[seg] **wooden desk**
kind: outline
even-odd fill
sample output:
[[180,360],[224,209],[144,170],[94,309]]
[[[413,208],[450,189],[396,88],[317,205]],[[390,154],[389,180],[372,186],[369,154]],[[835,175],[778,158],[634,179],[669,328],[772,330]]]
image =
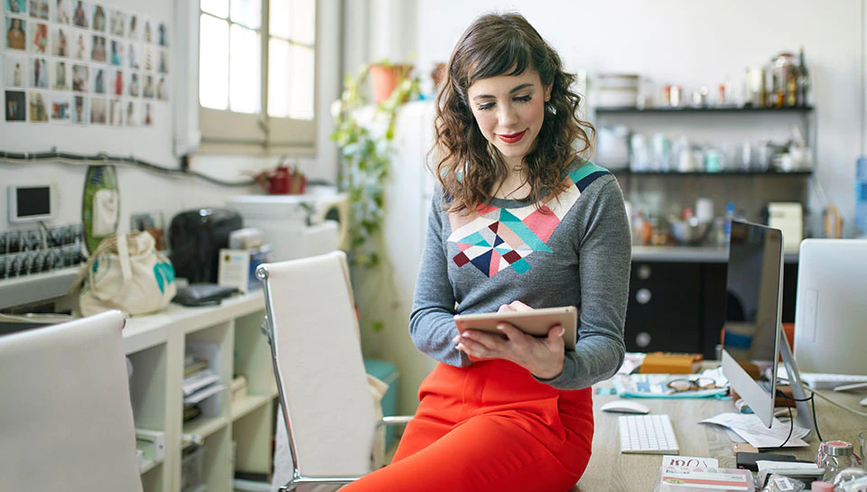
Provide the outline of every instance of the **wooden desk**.
[[[578,490],[585,492],[634,492],[653,491],[658,481],[661,455],[620,454],[617,418],[621,414],[602,412],[600,406],[618,397],[594,395],[594,415],[596,423],[592,456],[587,469],[578,484]],[[665,413],[670,416],[680,448],[680,455],[717,458],[721,467],[735,468],[735,456],[731,449],[731,442],[723,428],[715,425],[699,424],[699,421],[720,413],[736,411],[732,401],[721,401],[713,399],[643,399],[639,401],[649,407],[652,413]],[[834,406],[816,397],[816,410],[819,429],[823,439],[841,439],[853,443],[858,454],[858,433],[867,430],[867,417],[859,416]],[[867,408],[858,404],[866,396],[864,391],[835,393],[825,390],[824,395],[839,403],[866,413]],[[775,452],[795,455],[800,459],[815,460],[819,441],[815,436],[808,440],[810,448],[788,448]]]

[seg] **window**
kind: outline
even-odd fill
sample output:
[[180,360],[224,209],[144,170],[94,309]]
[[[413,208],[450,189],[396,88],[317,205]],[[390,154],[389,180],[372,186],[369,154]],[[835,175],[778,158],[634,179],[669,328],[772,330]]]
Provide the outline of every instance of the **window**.
[[199,0],[199,124],[204,149],[248,150],[252,147],[275,148],[281,152],[294,151],[299,154],[313,154],[316,143],[316,72],[317,0]]

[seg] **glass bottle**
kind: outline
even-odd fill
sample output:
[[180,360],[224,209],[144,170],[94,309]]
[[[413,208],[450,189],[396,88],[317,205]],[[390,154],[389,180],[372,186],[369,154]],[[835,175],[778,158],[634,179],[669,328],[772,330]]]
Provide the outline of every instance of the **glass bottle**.
[[797,82],[797,97],[798,105],[804,107],[810,105],[809,96],[810,98],[811,80],[809,71],[805,63],[804,50],[803,46],[801,46],[799,52],[799,64]]
[[786,107],[793,107],[797,105],[797,84],[796,80],[797,76],[797,68],[793,71],[796,72],[789,75],[786,84]]
[[93,252],[102,240],[116,232],[119,219],[119,192],[118,181],[114,166],[110,165],[90,165],[86,173],[82,207],[82,219],[84,236],[83,240],[88,254]]

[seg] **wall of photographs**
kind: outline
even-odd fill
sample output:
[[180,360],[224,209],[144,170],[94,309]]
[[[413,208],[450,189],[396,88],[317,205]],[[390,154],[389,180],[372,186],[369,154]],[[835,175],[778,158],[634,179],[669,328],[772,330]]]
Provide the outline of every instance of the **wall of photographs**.
[[171,113],[167,111],[156,111],[156,105],[168,105],[170,86],[169,22],[97,3],[74,0],[0,0],[4,3],[3,82],[5,97],[5,121],[64,125],[102,125],[110,127],[145,127],[171,123],[156,121],[158,115]]

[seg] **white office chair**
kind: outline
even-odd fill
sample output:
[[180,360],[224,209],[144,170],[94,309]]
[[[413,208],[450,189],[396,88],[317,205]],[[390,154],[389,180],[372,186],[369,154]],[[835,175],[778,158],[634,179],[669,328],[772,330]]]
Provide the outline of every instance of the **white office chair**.
[[110,311],[92,317],[0,337],[0,475],[0,491],[141,492],[142,488],[136,458],[135,432],[121,332],[125,321],[120,311]]
[[[293,468],[291,478],[281,487],[280,491],[294,491],[299,485],[346,484],[371,471],[371,454],[377,422],[374,404],[368,386],[358,335],[357,321],[345,254],[339,251],[319,256],[258,266],[257,277],[263,281],[267,317],[265,329],[269,339]],[[406,423],[407,417],[384,417],[382,423]]]

